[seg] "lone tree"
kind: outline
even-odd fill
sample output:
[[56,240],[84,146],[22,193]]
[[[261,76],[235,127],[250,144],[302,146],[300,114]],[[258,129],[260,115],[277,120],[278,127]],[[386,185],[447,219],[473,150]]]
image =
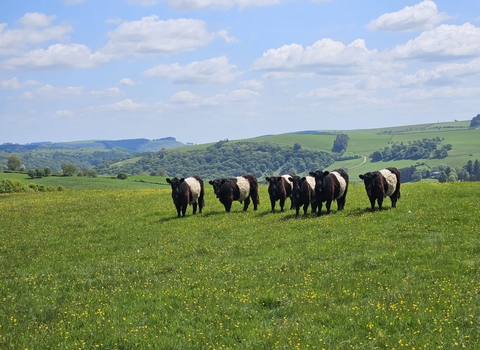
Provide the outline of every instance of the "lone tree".
[[63,173],[64,176],[73,176],[77,174],[78,173],[78,169],[75,165],[71,164],[62,164],[61,166]]
[[347,148],[349,139],[348,135],[344,134],[338,134],[335,139],[333,145],[332,152],[337,152],[337,153],[345,151]]
[[16,156],[12,155],[13,156],[8,157],[7,165],[9,170],[16,171],[20,170],[22,166],[22,162],[21,159]]
[[480,126],[480,114],[477,114],[477,116],[473,118],[472,118],[470,126],[472,128]]

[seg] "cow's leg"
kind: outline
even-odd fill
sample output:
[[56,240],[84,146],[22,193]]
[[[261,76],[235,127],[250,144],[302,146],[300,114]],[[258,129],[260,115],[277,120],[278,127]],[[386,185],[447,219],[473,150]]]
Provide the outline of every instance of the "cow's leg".
[[329,214],[331,210],[331,207],[332,199],[328,199],[326,202],[326,208],[327,214]]
[[296,210],[296,214],[295,217],[298,217],[299,216],[300,206],[301,205],[296,205],[295,210]]
[[181,207],[180,205],[176,205],[177,215],[177,217],[181,217]]
[[183,205],[181,209],[182,215],[182,217],[185,217],[187,208],[188,205],[184,204],[186,205]]
[[250,197],[247,197],[244,201],[244,206],[243,211],[246,211],[247,210],[251,200],[250,201]]
[[345,194],[344,196],[341,197],[337,199],[338,211],[339,209],[339,211],[344,209],[346,198]]
[[195,202],[192,204],[193,208],[193,214],[196,214],[197,210],[197,202]]
[[201,195],[198,200],[198,203],[199,213],[202,213],[202,210],[205,205],[204,198],[204,197],[205,196]]
[[271,201],[271,212],[274,212],[275,206],[275,199],[270,199]]
[[392,208],[396,208],[396,204],[398,197],[397,193],[395,193],[391,196],[390,197],[392,205]]
[[223,203],[225,208],[226,212],[230,212],[232,204],[232,201],[227,201]]
[[281,198],[279,201],[280,206],[281,210],[282,213],[284,211],[285,199],[285,198]]
[[378,202],[379,210],[382,210],[383,198],[384,197],[380,196],[377,201]]
[[372,197],[368,198],[370,199],[371,209],[372,213],[375,209],[375,206],[376,198]]
[[304,215],[307,215],[308,208],[309,204],[307,203],[306,202],[303,206]]
[[316,214],[317,216],[321,216],[321,215],[323,204],[322,202],[319,202],[317,206],[316,204]]

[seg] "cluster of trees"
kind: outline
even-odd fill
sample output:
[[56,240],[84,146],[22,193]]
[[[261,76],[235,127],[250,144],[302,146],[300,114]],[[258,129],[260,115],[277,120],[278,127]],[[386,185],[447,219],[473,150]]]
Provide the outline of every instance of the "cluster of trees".
[[477,116],[473,118],[472,119],[470,125],[471,128],[475,128],[480,126],[480,114],[477,114]]
[[338,134],[335,139],[333,144],[332,151],[333,152],[340,153],[346,151],[348,144],[349,139],[348,135],[344,134]]
[[112,175],[121,172],[132,174],[148,173],[156,175],[164,175],[182,177],[190,176],[196,174],[204,178],[227,177],[242,175],[250,172],[259,178],[265,175],[291,173],[299,174],[311,169],[323,169],[333,164],[334,160],[330,154],[323,151],[303,149],[298,143],[292,147],[282,146],[268,142],[257,143],[251,142],[231,142],[223,140],[203,150],[183,151],[179,149],[164,150],[146,155],[135,163],[126,163],[119,166],[109,165],[107,161],[95,168],[98,174]]
[[431,139],[423,138],[425,139],[411,142],[405,144],[402,142],[398,144],[394,144],[390,147],[384,147],[384,149],[373,152],[370,156],[373,162],[399,160],[406,159],[413,160],[435,158],[441,159],[448,156],[448,151],[452,149],[452,145],[450,144],[442,145],[439,149],[438,147],[441,143],[443,139],[436,137]]
[[451,167],[445,164],[441,164],[434,167],[418,169],[421,164],[418,166],[412,166],[405,168],[399,169],[402,178],[402,182],[415,182],[420,181],[423,179],[434,178],[442,183],[446,182],[465,181],[480,181],[480,162],[477,160],[474,161],[470,160],[462,167]]
[[[26,169],[48,168],[53,171],[60,172],[63,164],[70,164],[74,165],[79,169],[90,169],[101,164],[102,161],[111,161],[116,162],[139,154],[138,153],[130,150],[122,149],[114,149],[110,150],[91,151],[77,150],[41,150],[29,151],[25,153],[19,153],[15,155],[10,155],[7,159],[9,159],[13,156],[17,158]],[[10,169],[10,165],[6,166]]]

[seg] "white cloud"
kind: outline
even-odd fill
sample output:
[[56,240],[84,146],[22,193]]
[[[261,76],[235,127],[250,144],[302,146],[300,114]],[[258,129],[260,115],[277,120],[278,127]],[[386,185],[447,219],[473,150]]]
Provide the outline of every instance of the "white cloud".
[[442,25],[434,29],[424,32],[414,39],[410,40],[405,44],[396,46],[390,53],[393,57],[402,59],[409,58],[417,58],[432,61],[439,60],[443,60],[447,58],[466,58],[480,55],[480,29],[469,23],[466,23],[460,26],[454,25]]
[[225,83],[233,80],[242,74],[238,70],[237,66],[229,63],[227,56],[222,56],[210,59],[203,61],[196,61],[184,66],[182,66],[177,63],[168,65],[169,64],[161,64],[149,69],[143,73],[145,76],[152,77],[161,77],[166,78],[176,83],[182,84],[191,83],[195,84],[206,83]]
[[229,102],[243,102],[251,100],[260,96],[259,93],[251,90],[243,89],[239,89],[227,94],[218,94],[203,100],[203,104],[210,105],[220,105]]
[[0,81],[0,89],[18,89],[29,86],[36,85],[40,84],[41,83],[33,80],[28,80],[23,83],[21,83],[16,77],[12,77],[14,78],[7,80],[5,79]]
[[408,90],[407,92],[399,94],[395,100],[401,101],[424,100],[429,99],[452,100],[463,99],[467,99],[474,98],[480,96],[480,87],[455,88],[448,86],[441,87],[435,88],[431,90],[421,89],[416,89]]
[[140,84],[139,82],[136,82],[129,78],[122,78],[118,83],[118,85],[123,85],[132,86]]
[[249,89],[260,90],[264,88],[264,84],[260,81],[256,80],[251,79],[253,80],[249,80],[241,81],[238,86],[244,89]]
[[59,87],[55,87],[49,84],[47,84],[34,91],[27,91],[20,96],[25,99],[42,98],[61,98],[75,96],[82,96],[84,91],[83,87],[79,86],[65,87],[67,88]]
[[480,58],[471,61],[466,64],[452,63],[440,65],[431,70],[423,69],[419,70],[416,74],[403,76],[402,85],[409,86],[421,84],[430,85],[446,85],[461,81],[466,78],[469,78],[475,75],[480,75]]
[[285,72],[286,71],[306,71],[308,75],[314,72],[318,73],[341,74],[345,74],[348,68],[363,69],[364,66],[372,60],[372,56],[376,54],[376,50],[370,51],[367,49],[364,40],[358,39],[347,45],[342,43],[328,38],[324,38],[305,48],[302,45],[296,44],[285,45],[277,49],[271,49],[264,53],[261,58],[254,61],[252,65],[252,70],[261,70]]
[[63,2],[64,3],[68,5],[79,4],[83,2],[85,0],[62,0]]
[[65,110],[57,110],[54,115],[54,117],[61,118],[72,118],[76,115],[73,112],[67,109],[63,109]]
[[[59,40],[65,37],[67,33],[71,32],[72,30],[71,26],[67,25],[51,26],[49,27],[47,23],[50,17],[38,13],[34,14],[28,14],[21,18],[23,23],[27,21],[26,16],[29,18],[37,18],[31,22],[36,24],[20,29],[15,29],[7,30],[7,23],[0,23],[0,56],[7,56],[21,53],[30,44],[40,44],[52,40]],[[46,28],[38,28],[42,26]]]
[[110,18],[106,20],[105,19],[105,23],[110,24],[120,24],[122,21],[122,19],[118,17],[114,17],[116,18]]
[[228,9],[234,6],[238,6],[240,10],[253,7],[260,7],[278,4],[282,1],[280,0],[164,0],[165,4],[174,9],[180,11],[190,11],[197,10],[205,8],[220,9]]
[[159,2],[156,0],[127,0],[128,5],[129,4],[136,5],[146,6],[144,7],[153,6],[155,5]]
[[90,91],[90,94],[96,97],[117,97],[125,95],[126,94],[117,87],[111,87],[113,88],[108,88],[101,90],[94,90]]
[[150,108],[147,103],[136,103],[129,99],[125,99],[125,100],[110,104],[106,104],[98,106],[92,106],[87,108],[87,111],[130,111],[128,112],[137,111],[144,111]]
[[438,13],[436,2],[429,0],[424,0],[418,4],[411,6],[407,6],[403,9],[397,12],[387,13],[382,15],[368,24],[367,28],[372,31],[389,31],[393,32],[398,31],[421,31],[431,29],[435,27],[439,23],[450,18],[446,13]]
[[356,89],[354,83],[342,83],[334,85],[328,87],[312,89],[310,91],[298,94],[294,97],[297,99],[308,100],[329,99],[333,99],[341,97],[350,96],[354,96],[359,94],[359,90]]
[[92,53],[90,49],[86,46],[81,44],[70,44],[66,45],[60,44],[53,44],[46,49],[39,49],[28,52],[22,56],[5,60],[0,63],[0,70],[31,70],[54,69],[91,68],[110,61],[110,57],[97,53]]
[[173,103],[184,104],[197,104],[201,103],[201,98],[200,96],[195,94],[188,91],[180,91],[172,96],[169,101]]
[[186,51],[191,51],[204,46],[213,40],[219,37],[226,38],[225,30],[216,33],[208,32],[205,21],[194,19],[176,19],[160,20],[158,16],[153,15],[137,21],[126,21],[121,24],[113,31],[108,32],[109,42],[105,45],[101,51],[109,54],[124,55],[134,55],[157,54],[166,55]]
[[35,12],[33,13],[27,13],[22,17],[21,17],[19,21],[23,26],[28,27],[46,27],[50,26],[51,22],[56,18],[54,15],[48,16],[42,13]]

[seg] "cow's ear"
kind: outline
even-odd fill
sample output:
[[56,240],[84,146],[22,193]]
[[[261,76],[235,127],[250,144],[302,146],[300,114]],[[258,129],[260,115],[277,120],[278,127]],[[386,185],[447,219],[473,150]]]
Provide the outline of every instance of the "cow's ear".
[[324,171],[323,174],[325,176],[327,176],[329,173],[329,171]]
[[293,178],[292,177],[288,177],[288,181],[293,182]]
[[372,178],[375,178],[379,175],[377,173],[373,173],[372,176]]
[[306,179],[306,177],[302,177],[301,180],[301,181],[305,181]]
[[266,179],[265,177],[266,181],[270,182],[268,181],[270,181],[270,177],[266,177]]
[[170,178],[166,178],[166,182],[170,184],[171,182]]
[[316,173],[311,171],[310,173],[309,171],[309,175],[315,177]]
[[225,183],[226,181],[226,179],[221,179],[220,185],[221,183],[221,185]]
[[207,182],[211,185],[213,185],[214,182],[211,180]]
[[277,181],[281,181],[282,177],[280,176],[276,178]]
[[182,178],[178,181],[181,183],[185,181],[185,180],[186,179]]
[[361,175],[360,173],[359,178],[363,180],[365,176],[362,174]]

